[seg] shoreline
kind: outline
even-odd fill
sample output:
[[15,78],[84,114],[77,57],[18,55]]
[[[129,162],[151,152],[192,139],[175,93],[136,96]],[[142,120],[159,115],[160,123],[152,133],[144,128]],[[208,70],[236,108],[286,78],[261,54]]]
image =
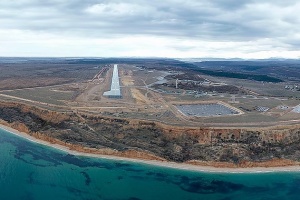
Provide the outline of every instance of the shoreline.
[[88,153],[77,151],[72,150],[65,146],[58,144],[53,144],[49,142],[35,138],[31,136],[24,132],[21,132],[10,127],[0,124],[0,129],[1,129],[9,133],[22,138],[31,142],[46,146],[52,148],[59,150],[72,155],[79,156],[95,158],[112,160],[117,161],[126,161],[141,164],[151,165],[153,166],[169,168],[181,170],[200,172],[207,173],[264,173],[287,172],[300,172],[300,165],[294,166],[272,167],[262,167],[240,168],[220,168],[209,166],[205,166],[195,165],[183,163],[178,163],[166,161],[159,161],[138,159],[121,157],[109,155],[104,155],[98,154]]

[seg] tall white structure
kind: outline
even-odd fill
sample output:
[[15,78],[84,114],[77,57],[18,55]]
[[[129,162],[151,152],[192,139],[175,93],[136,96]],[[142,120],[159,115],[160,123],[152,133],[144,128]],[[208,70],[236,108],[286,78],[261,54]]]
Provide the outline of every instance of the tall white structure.
[[118,66],[116,63],[114,66],[112,78],[111,85],[111,90],[106,92],[104,92],[103,96],[106,96],[110,98],[122,98],[122,97],[120,89],[119,79],[118,70]]

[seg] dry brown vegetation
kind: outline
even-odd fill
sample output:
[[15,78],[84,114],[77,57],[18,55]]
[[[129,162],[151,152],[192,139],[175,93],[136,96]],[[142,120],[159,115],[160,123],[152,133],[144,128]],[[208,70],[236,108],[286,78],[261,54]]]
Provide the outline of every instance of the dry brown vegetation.
[[28,133],[35,137],[67,146],[74,150],[111,155],[115,155],[134,158],[165,160],[179,162],[186,162],[191,164],[204,165],[210,165],[222,167],[284,166],[291,165],[300,162],[300,158],[297,152],[300,151],[300,126],[293,126],[277,127],[260,129],[256,128],[250,129],[183,127],[172,126],[161,123],[137,120],[129,120],[81,115],[73,113],[59,113],[21,104],[1,102],[0,105],[0,114],[1,122],[14,128]]

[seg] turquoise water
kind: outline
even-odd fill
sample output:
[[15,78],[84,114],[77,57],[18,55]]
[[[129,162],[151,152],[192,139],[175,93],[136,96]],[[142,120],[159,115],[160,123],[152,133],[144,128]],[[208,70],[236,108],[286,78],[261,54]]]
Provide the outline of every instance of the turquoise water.
[[61,151],[45,146],[37,144],[31,142],[0,129],[0,199],[6,200],[21,199],[27,200],[36,199],[80,199],[127,200],[200,200],[219,199],[217,200],[254,199],[268,200],[283,199],[300,199],[300,172],[278,173],[238,174],[190,172],[182,170],[172,169],[128,162],[73,156]]

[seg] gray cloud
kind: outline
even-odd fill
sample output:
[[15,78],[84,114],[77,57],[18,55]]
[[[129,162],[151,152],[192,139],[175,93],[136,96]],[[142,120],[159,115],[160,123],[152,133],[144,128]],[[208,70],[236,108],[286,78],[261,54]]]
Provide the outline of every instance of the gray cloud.
[[[241,42],[254,41],[266,38],[276,40],[277,44],[281,42],[284,47],[288,46],[293,50],[298,49],[299,30],[298,25],[300,21],[300,17],[296,14],[300,8],[300,2],[296,0],[267,0],[263,1],[259,0],[247,0],[243,1],[231,0],[213,0],[209,1],[205,0],[155,0],[151,1],[145,0],[129,0],[125,1],[115,0],[74,0],[70,1],[60,0],[20,0],[16,1],[6,0],[0,0],[0,29],[14,29],[28,31],[34,31],[83,37],[102,38],[108,38],[133,35],[144,36],[151,36],[214,41],[230,41]],[[191,47],[184,47],[181,49],[188,49]],[[288,38],[295,38],[295,41]]]

